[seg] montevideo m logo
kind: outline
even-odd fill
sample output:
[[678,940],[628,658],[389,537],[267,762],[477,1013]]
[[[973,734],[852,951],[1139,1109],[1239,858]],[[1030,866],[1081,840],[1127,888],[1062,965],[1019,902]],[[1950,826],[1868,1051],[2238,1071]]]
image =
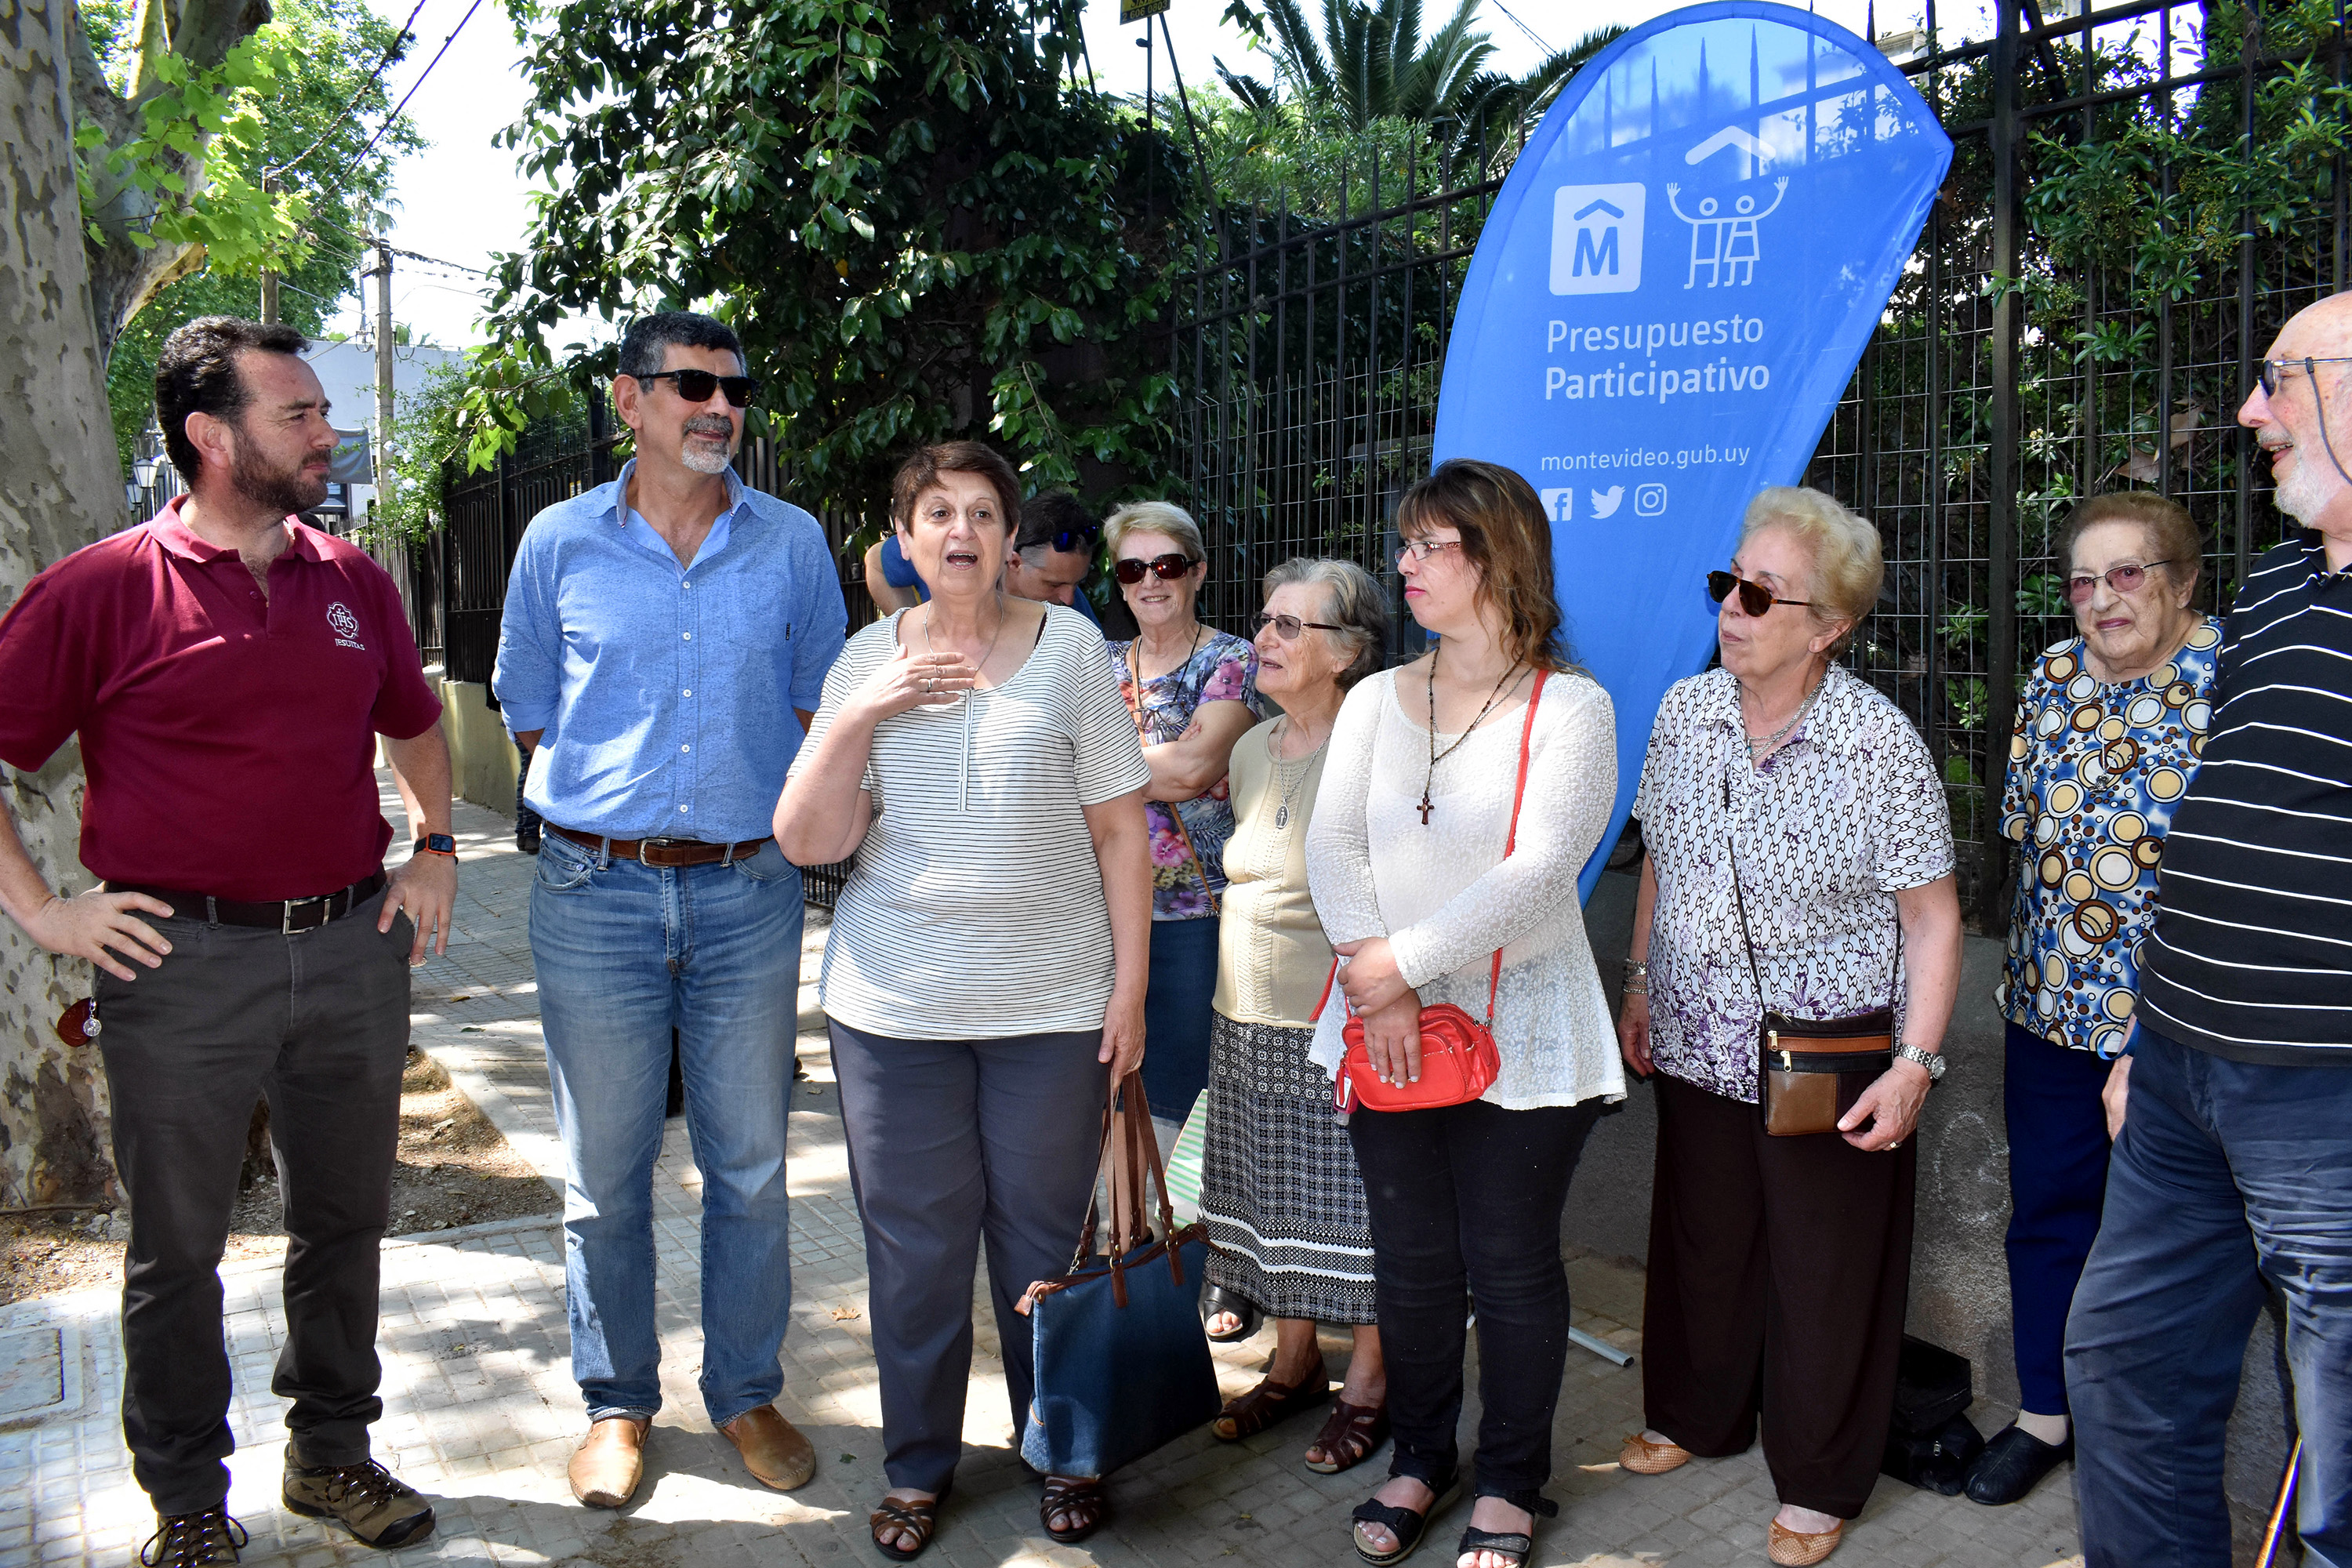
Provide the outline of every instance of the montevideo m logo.
[[1549,289],[1554,295],[1629,292],[1640,287],[1646,191],[1643,183],[1559,186],[1555,193],[1549,268]]

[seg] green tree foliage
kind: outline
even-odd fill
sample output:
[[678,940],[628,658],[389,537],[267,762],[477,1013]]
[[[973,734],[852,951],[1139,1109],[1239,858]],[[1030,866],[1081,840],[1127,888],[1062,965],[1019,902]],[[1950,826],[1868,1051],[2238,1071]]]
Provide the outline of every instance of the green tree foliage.
[[[222,129],[205,144],[197,180],[205,199],[188,204],[172,223],[159,217],[153,237],[182,237],[181,271],[121,325],[108,363],[108,390],[113,426],[125,465],[152,414],[153,367],[163,339],[185,321],[208,314],[257,315],[260,264],[274,259],[281,265],[280,318],[313,336],[353,289],[362,233],[388,194],[396,158],[425,144],[405,115],[366,149],[391,104],[373,67],[403,41],[397,28],[375,16],[361,0],[277,0],[270,21],[232,51],[247,67],[244,85],[227,89],[211,110]],[[136,21],[128,0],[84,0],[81,20],[98,68],[108,81],[130,88],[142,68]],[[266,172],[282,168],[263,228],[268,244],[210,237],[193,214],[229,229],[251,221]],[[194,134],[148,100],[161,138],[186,140]],[[341,410],[338,418],[355,421],[362,411]],[[95,125],[85,121],[83,139],[92,141]]]
[[799,498],[878,516],[893,457],[916,443],[961,435],[993,439],[1039,482],[1076,482],[1098,496],[1125,483],[1129,464],[1156,448],[1171,391],[1155,332],[1194,178],[1164,132],[1147,136],[1127,107],[1078,85],[1076,0],[549,0],[521,15],[534,39],[529,116],[509,136],[546,186],[524,250],[498,268],[490,346],[468,396],[473,462],[486,462],[560,383],[610,373],[611,355],[549,341],[567,315],[592,311],[610,321],[667,305],[711,310],[742,335],[768,416],[799,471]]

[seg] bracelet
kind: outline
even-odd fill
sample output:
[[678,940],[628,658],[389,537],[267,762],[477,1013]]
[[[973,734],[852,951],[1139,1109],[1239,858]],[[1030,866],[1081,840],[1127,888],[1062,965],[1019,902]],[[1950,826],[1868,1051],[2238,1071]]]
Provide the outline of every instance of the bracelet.
[[1630,978],[1622,988],[1624,994],[1646,996],[1650,994],[1650,990],[1646,983],[1637,984]]
[[1630,958],[1623,960],[1623,973],[1626,979],[1646,976],[1649,971],[1647,960]]

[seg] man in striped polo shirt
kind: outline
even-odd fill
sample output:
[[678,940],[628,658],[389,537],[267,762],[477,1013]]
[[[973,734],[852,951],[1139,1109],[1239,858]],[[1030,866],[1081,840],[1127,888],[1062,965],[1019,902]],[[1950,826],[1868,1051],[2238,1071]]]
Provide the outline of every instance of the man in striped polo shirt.
[[2284,1295],[2301,1457],[2298,1520],[2308,1563],[2352,1568],[2352,292],[2305,308],[2280,331],[2239,415],[2270,457],[2279,509],[2304,526],[2252,563],[2230,614],[2202,759],[2165,841],[2158,917],[2144,957],[2135,1037],[2106,1090],[2116,1147],[2101,1227],[2070,1317],[2065,1361],[2074,1418],[2081,1524],[2089,1568],[2228,1563],[2231,1539],[2223,1487],[2224,1430],[2267,1281]]

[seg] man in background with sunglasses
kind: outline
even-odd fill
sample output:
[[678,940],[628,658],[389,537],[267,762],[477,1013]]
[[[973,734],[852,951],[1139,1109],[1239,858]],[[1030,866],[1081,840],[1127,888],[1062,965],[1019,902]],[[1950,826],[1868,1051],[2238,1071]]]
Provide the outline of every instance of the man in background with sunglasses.
[[[2105,1090],[2115,1146],[2100,1230],[2071,1310],[2065,1358],[2083,1535],[2089,1568],[2229,1561],[2231,1527],[2222,1485],[2225,1425],[2267,1281],[2284,1295],[2300,1452],[2297,1509],[2307,1562],[2352,1566],[2352,292],[2305,308],[2280,331],[2239,415],[2270,458],[2278,509],[2303,527],[2255,559],[2237,591],[2215,677],[2210,730],[2164,843],[2157,921],[2144,951],[2134,1035]],[[2187,702],[2187,687],[2176,684],[2160,700]]]
[[703,1183],[701,1395],[709,1417],[761,1483],[789,1490],[814,1472],[812,1447],[775,1408],[790,1303],[785,1146],[803,929],[803,881],[770,835],[775,802],[845,634],[845,612],[824,530],[808,512],[744,487],[730,467],[756,388],[733,331],[709,316],[670,311],[637,320],[623,337],[612,399],[635,446],[615,480],[541,511],[522,537],[507,596],[495,679],[507,724],[532,753],[524,797],[545,820],[530,907],[530,934],[553,1096],[566,1157],[566,1279],[573,1365],[591,1427],[568,1469],[574,1495],[590,1506],[621,1508],[638,1486],[646,1436],[661,1403],[651,1215],[652,1169],[660,1149],[673,1027]]
[[1003,587],[1013,596],[1072,607],[1099,628],[1100,618],[1083,586],[1090,574],[1103,525],[1075,495],[1064,489],[1037,494],[1023,504],[1021,524],[1003,569]]

